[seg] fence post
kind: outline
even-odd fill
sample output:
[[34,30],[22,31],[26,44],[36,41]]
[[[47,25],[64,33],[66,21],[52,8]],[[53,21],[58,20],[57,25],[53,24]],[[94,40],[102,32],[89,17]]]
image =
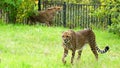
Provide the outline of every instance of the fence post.
[[41,9],[41,0],[38,0],[38,11],[42,10]]
[[[108,25],[110,25],[111,27],[112,22],[111,17],[111,13],[108,18],[109,22],[108,20]],[[114,6],[110,6],[110,9],[112,9],[112,7]],[[109,4],[111,5],[111,3]]]
[[2,9],[0,9],[0,19],[2,19]]
[[66,2],[64,2],[63,5],[63,26],[66,27]]
[[108,25],[110,25],[110,27],[112,23],[111,18],[111,13],[108,18],[109,22],[108,20]]

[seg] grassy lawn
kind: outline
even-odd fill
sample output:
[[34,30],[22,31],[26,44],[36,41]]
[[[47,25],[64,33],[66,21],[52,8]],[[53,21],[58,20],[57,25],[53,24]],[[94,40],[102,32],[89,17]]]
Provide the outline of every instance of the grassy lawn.
[[[61,60],[63,53],[63,49],[61,45],[62,44],[61,35],[62,31],[68,30],[67,28],[57,27],[49,27],[41,26],[35,25],[37,26],[19,25],[14,25],[10,24],[8,25],[0,25],[0,57],[1,61],[0,64],[0,68],[120,68],[120,37],[117,36],[106,31],[98,30],[94,30],[94,31],[96,35],[96,39],[98,46],[102,49],[107,45],[111,46],[110,47],[110,51],[105,54],[99,54],[99,58],[98,62],[96,61],[94,56],[92,52],[89,47],[90,46],[86,46],[83,51],[81,58],[81,60],[77,61],[75,57],[74,65],[72,65],[70,64],[71,52],[69,52],[69,54],[67,58],[66,57],[67,63],[66,65],[63,65]],[[81,29],[75,29],[75,31],[79,30]],[[77,53],[76,56],[77,58]]]

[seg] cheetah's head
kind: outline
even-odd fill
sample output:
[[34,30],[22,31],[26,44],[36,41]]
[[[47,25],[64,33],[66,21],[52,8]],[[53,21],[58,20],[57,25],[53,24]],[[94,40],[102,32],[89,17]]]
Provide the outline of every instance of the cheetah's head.
[[69,30],[67,31],[66,31],[62,33],[62,37],[63,43],[67,44],[68,43],[70,42],[72,38],[71,31]]

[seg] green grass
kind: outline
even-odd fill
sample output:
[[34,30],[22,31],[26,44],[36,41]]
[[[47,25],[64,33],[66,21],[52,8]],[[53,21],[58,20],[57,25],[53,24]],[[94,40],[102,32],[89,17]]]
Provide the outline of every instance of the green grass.
[[[110,46],[110,50],[108,53],[104,54],[99,54],[99,58],[98,62],[96,61],[94,56],[89,47],[90,46],[86,46],[83,50],[82,57],[81,55],[81,60],[78,61],[76,60],[77,54],[76,55],[74,63],[74,65],[71,65],[70,62],[71,52],[69,52],[69,54],[67,58],[66,57],[67,63],[68,64],[64,65],[61,60],[63,53],[63,49],[61,45],[62,43],[61,37],[61,33],[66,30],[68,30],[67,28],[59,27],[49,27],[41,26],[35,25],[37,26],[19,25],[11,25],[13,24],[6,25],[2,24],[1,26],[0,24],[0,57],[1,61],[0,64],[0,68],[120,68],[120,37],[117,36],[113,34],[106,32],[108,31],[94,30],[94,31],[96,35],[96,40],[98,45],[101,49],[108,45]],[[80,29],[75,29],[75,31],[79,30]]]

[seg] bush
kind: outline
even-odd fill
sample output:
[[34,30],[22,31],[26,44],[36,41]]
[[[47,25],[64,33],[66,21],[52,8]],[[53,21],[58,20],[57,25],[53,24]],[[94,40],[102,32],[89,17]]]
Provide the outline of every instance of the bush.
[[100,17],[100,18],[104,17],[108,17],[109,15],[109,20],[111,20],[112,24],[110,22],[109,25],[112,25],[108,27],[108,29],[109,31],[115,33],[113,34],[117,34],[120,35],[120,7],[119,3],[120,5],[120,0],[111,1],[109,0],[107,2],[106,0],[106,5],[105,3],[106,7],[101,7],[104,9],[99,9],[98,7],[98,10],[94,11],[93,15],[96,16]]
[[28,17],[33,10],[34,9],[35,1],[33,0],[1,0],[0,3],[0,9],[2,9],[4,13],[7,13],[8,17],[8,21],[11,22],[15,23],[16,22],[23,22],[24,19]]
[[28,18],[34,11],[35,1],[33,0],[24,0],[18,8],[17,11],[17,17],[16,22],[22,23],[24,19]]
[[20,7],[20,3],[23,1],[19,0],[15,1],[11,0],[1,0],[0,3],[0,9],[2,9],[4,13],[6,13],[8,17],[8,21],[11,22],[15,22],[16,21],[17,9],[19,5]]
[[109,32],[111,32],[120,36],[120,24],[114,25],[113,23],[110,27],[109,25],[109,30],[108,28]]
[[112,7],[109,11],[110,15],[111,13],[112,19],[111,17],[112,23],[111,27],[110,25],[109,27],[109,31],[120,36],[120,12],[119,14],[120,10],[120,4],[119,6],[120,1],[118,0],[117,2],[117,0],[113,2],[108,6],[112,6]]

